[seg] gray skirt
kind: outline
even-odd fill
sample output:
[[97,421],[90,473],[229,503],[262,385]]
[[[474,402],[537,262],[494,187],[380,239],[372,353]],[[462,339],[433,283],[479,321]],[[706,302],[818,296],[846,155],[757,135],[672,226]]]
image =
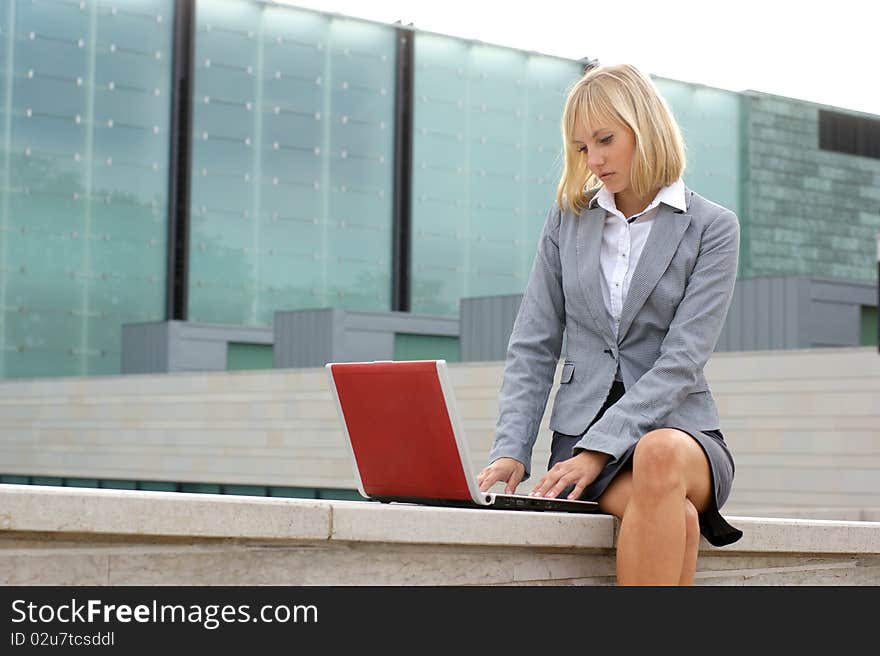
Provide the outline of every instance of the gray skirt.
[[[742,536],[742,531],[731,526],[721,515],[719,511],[726,501],[731,490],[735,468],[732,456],[724,443],[724,436],[719,429],[702,430],[689,426],[659,426],[656,428],[675,428],[691,435],[701,446],[708,459],[712,478],[713,496],[710,507],[699,516],[701,533],[712,546],[723,546],[738,541]],[[616,461],[609,462],[594,481],[584,489],[580,499],[597,501],[617,474],[632,467],[632,458],[635,448],[634,444]],[[572,448],[582,437],[553,432],[548,469],[557,463],[572,457]],[[588,428],[601,418],[605,411],[623,396],[625,389],[622,382],[615,381],[603,406]],[[557,497],[566,498],[573,488],[573,484],[561,492]]]

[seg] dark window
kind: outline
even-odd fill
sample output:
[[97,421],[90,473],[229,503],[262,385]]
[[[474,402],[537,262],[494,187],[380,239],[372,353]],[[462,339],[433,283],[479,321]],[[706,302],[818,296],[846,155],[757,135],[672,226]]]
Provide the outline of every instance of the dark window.
[[842,114],[828,111],[820,110],[819,115],[819,149],[870,157],[880,159],[880,120]]

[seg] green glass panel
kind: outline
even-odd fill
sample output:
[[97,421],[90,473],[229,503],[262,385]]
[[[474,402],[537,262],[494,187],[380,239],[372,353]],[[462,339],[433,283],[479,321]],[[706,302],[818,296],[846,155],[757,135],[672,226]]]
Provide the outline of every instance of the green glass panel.
[[217,484],[189,483],[181,483],[179,487],[180,492],[193,493],[198,493],[221,494],[221,486]]
[[411,334],[399,333],[394,336],[394,360],[403,360],[444,359],[448,362],[460,362],[460,346],[458,337]]
[[690,188],[713,201],[739,213],[741,193],[741,172],[740,157],[742,140],[740,115],[741,109],[740,97],[737,93],[696,84],[662,78],[653,78],[656,86],[669,105],[682,133],[686,148],[687,166],[683,177],[685,182]]
[[337,489],[326,489],[317,489],[317,499],[334,500],[366,501],[365,499],[357,490]]
[[31,484],[35,485],[56,486],[64,486],[64,479],[60,477],[37,476],[33,476],[31,479]]
[[390,310],[394,68],[396,42],[394,28],[295,8],[248,1],[199,0],[196,19],[191,208],[192,226],[189,312],[191,320],[269,326],[275,311],[326,306],[375,310]]
[[10,378],[118,373],[121,365],[120,340],[122,324],[164,319],[171,58],[174,0],[129,0],[113,5],[95,0],[74,2],[6,2],[0,5],[0,210],[0,377]]
[[521,293],[527,280],[541,227],[552,204],[561,170],[559,121],[567,88],[580,77],[580,63],[432,34],[416,33],[413,152],[412,235],[412,311],[453,316],[458,314],[460,297]]
[[137,481],[137,489],[141,490],[174,492],[178,491],[178,484],[173,482],[155,481]]
[[64,478],[64,485],[68,487],[77,487],[96,488],[100,487],[98,479],[74,478]]
[[260,496],[267,496],[267,487],[263,486],[245,485],[221,485],[221,494],[237,495]]
[[861,306],[861,319],[860,342],[861,346],[874,346],[878,345],[878,308],[871,306]]
[[274,366],[273,355],[273,346],[262,344],[252,344],[229,342],[227,350],[227,370],[245,370],[272,369]]
[[26,476],[12,475],[2,475],[0,478],[0,483],[9,484],[27,485],[31,483],[30,477]]
[[294,498],[305,498],[312,499],[317,498],[317,491],[313,488],[285,487],[271,486],[268,490],[268,496]]
[[112,479],[104,479],[100,481],[100,487],[108,489],[121,489],[134,490],[139,488],[136,481]]

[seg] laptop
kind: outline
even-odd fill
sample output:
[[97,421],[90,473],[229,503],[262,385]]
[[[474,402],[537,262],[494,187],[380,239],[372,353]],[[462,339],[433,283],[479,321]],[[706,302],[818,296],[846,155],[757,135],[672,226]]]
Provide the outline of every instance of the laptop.
[[325,365],[345,437],[352,454],[360,493],[367,499],[388,503],[393,502],[473,508],[498,508],[511,510],[557,511],[586,513],[599,511],[597,502],[481,492],[471,466],[468,446],[457,410],[445,360],[386,361],[331,363]]

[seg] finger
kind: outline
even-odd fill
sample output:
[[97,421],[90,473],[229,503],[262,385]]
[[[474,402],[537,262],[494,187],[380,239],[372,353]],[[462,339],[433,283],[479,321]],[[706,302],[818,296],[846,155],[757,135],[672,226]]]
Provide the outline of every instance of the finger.
[[548,471],[535,487],[530,494],[532,496],[544,496],[545,491],[554,485],[558,478],[558,474],[552,471]]
[[485,478],[491,474],[494,469],[490,466],[483,468],[479,473],[477,477],[478,482],[482,482]]
[[573,500],[579,499],[585,488],[587,484],[585,479],[581,478],[576,484],[574,488],[567,498]]
[[567,473],[558,479],[555,485],[547,492],[546,496],[550,498],[555,498],[559,496],[566,487],[576,480],[573,477],[572,473]]
[[483,479],[479,484],[479,488],[481,492],[485,492],[496,482],[502,478],[496,471],[493,470],[486,473],[486,475]]
[[546,475],[537,482],[529,493],[529,496],[538,496],[545,479],[546,479]]
[[517,469],[509,477],[505,491],[505,493],[510,494],[514,494],[518,485],[521,481],[523,474]]

